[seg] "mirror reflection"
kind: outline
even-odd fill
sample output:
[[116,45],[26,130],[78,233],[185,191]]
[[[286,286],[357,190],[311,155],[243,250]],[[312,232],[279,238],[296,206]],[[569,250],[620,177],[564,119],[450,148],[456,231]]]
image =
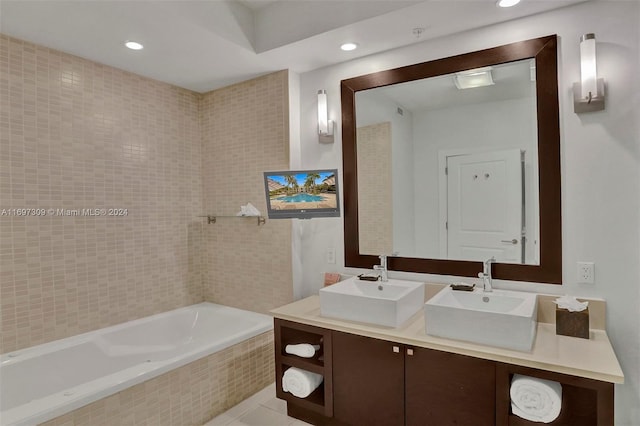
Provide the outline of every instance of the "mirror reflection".
[[500,263],[540,265],[539,232],[539,206],[535,58],[355,92],[358,196],[359,254],[386,254],[400,257],[480,261],[493,257]]

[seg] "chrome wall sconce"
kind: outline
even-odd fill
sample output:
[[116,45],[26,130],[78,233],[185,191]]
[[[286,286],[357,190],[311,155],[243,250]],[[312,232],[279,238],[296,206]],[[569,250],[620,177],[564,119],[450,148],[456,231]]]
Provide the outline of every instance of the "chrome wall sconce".
[[580,39],[581,82],[573,83],[574,113],[580,113],[598,111],[605,109],[605,94],[604,79],[597,79],[596,58],[596,42],[594,33],[584,34]]
[[326,91],[324,90],[318,90],[317,96],[318,116],[318,127],[319,141],[323,143],[332,143],[334,140],[334,122],[328,118],[328,107]]

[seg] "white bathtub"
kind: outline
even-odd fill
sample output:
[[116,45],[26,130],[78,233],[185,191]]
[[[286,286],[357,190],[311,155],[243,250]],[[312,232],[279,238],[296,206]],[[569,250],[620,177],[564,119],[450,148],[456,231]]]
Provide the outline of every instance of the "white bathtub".
[[272,329],[273,320],[270,316],[210,303],[201,303],[114,326],[5,354],[0,356],[0,425],[31,425],[46,421],[211,354]]

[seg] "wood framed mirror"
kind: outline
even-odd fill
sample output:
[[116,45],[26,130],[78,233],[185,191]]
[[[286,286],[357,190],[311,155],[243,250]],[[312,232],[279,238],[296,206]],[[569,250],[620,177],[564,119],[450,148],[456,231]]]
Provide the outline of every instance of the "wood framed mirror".
[[[364,188],[358,184],[358,129],[364,117],[357,118],[357,98],[374,89],[385,89],[423,80],[453,76],[478,69],[499,68],[506,64],[531,62],[531,84],[533,95],[531,126],[534,130],[537,147],[534,153],[537,166],[533,174],[537,192],[535,202],[536,224],[535,241],[535,260],[517,263],[499,261],[493,265],[492,274],[495,279],[561,284],[562,278],[561,177],[557,60],[557,36],[552,35],[436,60],[351,78],[341,81],[343,174],[344,188],[344,231],[345,267],[369,268],[378,263],[378,254],[388,254],[388,270],[446,275],[476,277],[482,270],[482,256],[492,251],[479,251],[474,255],[455,255],[451,258],[426,255],[419,252],[401,250],[396,256],[391,246],[378,251],[364,248],[363,235],[377,232],[377,228],[364,228],[358,208],[369,211],[395,203],[391,201],[371,205],[363,201]],[[361,169],[372,168],[361,159]],[[378,153],[380,159],[392,154],[387,155]],[[416,240],[427,237],[415,235]],[[525,237],[522,242],[524,254]]]

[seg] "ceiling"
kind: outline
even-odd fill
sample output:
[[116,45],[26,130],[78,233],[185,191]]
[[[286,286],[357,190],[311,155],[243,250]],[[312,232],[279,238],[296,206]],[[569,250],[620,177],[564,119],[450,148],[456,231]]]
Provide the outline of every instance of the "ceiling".
[[[507,9],[496,8],[495,0],[243,0],[142,0],[134,1],[112,0],[0,0],[0,32],[18,38],[195,91],[204,92],[285,68],[301,73],[364,56],[442,36],[563,7],[585,0],[524,0],[517,6]],[[140,51],[129,50],[122,45],[126,40],[140,41],[146,47]],[[359,43],[359,49],[344,53],[338,47],[347,40]],[[420,37],[413,35],[413,28],[425,28]]]

